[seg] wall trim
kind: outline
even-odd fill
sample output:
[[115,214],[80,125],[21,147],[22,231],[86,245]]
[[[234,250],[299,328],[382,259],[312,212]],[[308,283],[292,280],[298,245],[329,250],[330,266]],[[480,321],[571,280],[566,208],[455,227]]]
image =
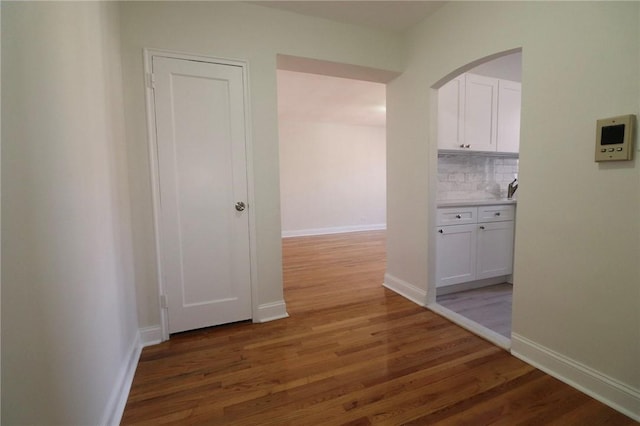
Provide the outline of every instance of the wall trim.
[[426,291],[415,286],[388,273],[385,273],[383,286],[388,289],[404,297],[421,306],[426,307]]
[[511,353],[517,357],[556,378],[639,422],[640,420],[640,391],[568,357],[541,345],[516,333],[512,333],[512,346]]
[[289,316],[286,310],[286,305],[284,299],[279,301],[258,305],[257,314],[253,319],[253,323],[262,323],[285,318],[289,317]]
[[307,236],[322,235],[354,232],[380,230],[386,230],[386,224],[376,224],[358,225],[344,226],[320,228],[307,229],[286,231],[282,230],[282,238],[298,237],[303,236]]
[[161,343],[162,341],[162,328],[159,324],[154,326],[142,327],[139,329],[141,346],[145,347]]
[[140,356],[142,348],[140,337],[140,333],[136,332],[135,336],[128,351],[125,364],[121,366],[120,370],[117,375],[114,386],[104,411],[100,425],[119,425],[122,418],[133,380],[136,369]]

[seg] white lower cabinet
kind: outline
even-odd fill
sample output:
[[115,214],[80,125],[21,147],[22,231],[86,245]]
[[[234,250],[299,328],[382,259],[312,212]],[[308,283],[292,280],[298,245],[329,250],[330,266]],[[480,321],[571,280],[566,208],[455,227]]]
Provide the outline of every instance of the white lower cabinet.
[[[449,208],[438,209],[438,216],[436,232],[436,267],[437,287],[441,287],[456,284],[511,274],[513,269],[513,252],[515,207],[511,205],[491,205],[493,206]],[[464,224],[453,224],[456,219]],[[468,223],[471,219],[475,223]]]
[[445,286],[475,280],[476,268],[477,225],[455,225],[438,227],[437,233],[437,273],[438,275],[437,286]]
[[477,258],[476,267],[476,274],[475,279],[483,279],[512,274],[513,268],[514,221],[506,221],[502,222],[482,223],[478,225],[476,256]]

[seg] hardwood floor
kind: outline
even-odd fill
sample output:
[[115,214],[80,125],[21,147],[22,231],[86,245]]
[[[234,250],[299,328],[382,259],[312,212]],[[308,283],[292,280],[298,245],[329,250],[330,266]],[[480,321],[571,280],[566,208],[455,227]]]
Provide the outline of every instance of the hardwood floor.
[[564,425],[635,424],[632,420],[515,358],[509,354],[446,320],[382,287],[385,264],[383,231],[340,235],[287,239],[283,241],[285,293],[290,318],[262,324],[239,323],[173,335],[170,341],[143,350],[123,418],[123,424],[338,425],[513,424],[551,424]]
[[512,285],[508,283],[504,283],[481,288],[442,295],[438,295],[436,299],[437,303],[486,327],[510,339],[511,335],[512,301]]

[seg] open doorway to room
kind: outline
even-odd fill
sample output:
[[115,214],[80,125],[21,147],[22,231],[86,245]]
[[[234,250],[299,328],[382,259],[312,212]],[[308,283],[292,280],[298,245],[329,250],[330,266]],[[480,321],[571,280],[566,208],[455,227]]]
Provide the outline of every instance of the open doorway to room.
[[435,223],[435,278],[431,290],[436,292],[435,302],[428,306],[450,319],[505,348],[510,348],[512,308],[514,244],[518,189],[522,68],[522,52],[518,50],[506,53],[467,67],[465,72],[455,76],[438,88],[438,160]]
[[278,107],[284,290],[288,313],[293,315],[311,310],[330,308],[354,303],[360,298],[381,291],[385,266],[386,192],[386,116],[384,83],[288,69],[278,69]]

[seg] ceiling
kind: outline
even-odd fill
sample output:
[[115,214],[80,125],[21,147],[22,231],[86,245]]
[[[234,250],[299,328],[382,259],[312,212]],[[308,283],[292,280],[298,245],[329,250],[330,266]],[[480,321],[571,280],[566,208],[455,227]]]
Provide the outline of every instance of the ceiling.
[[386,114],[385,103],[386,89],[385,84],[283,70],[278,70],[278,112],[280,120],[312,122],[335,123],[364,126],[384,127],[386,122]]
[[251,3],[284,10],[310,16],[319,17],[341,22],[390,31],[401,32],[418,23],[434,12],[446,2],[442,1],[351,1],[347,0],[339,1],[323,1],[303,0],[301,1],[252,1]]

